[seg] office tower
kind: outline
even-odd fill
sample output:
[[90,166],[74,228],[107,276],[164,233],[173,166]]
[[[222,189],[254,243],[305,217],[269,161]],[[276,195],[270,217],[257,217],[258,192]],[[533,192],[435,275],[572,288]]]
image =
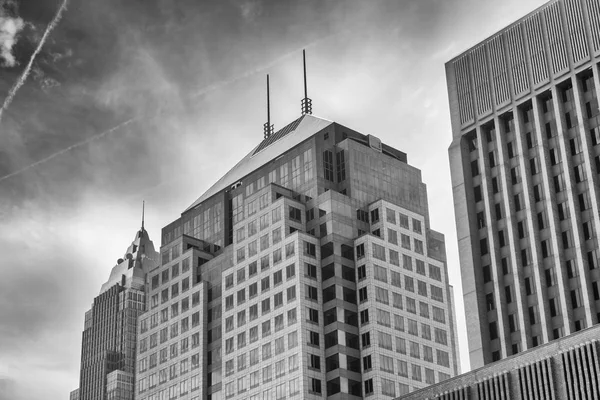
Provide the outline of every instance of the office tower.
[[600,87],[598,64],[600,49],[600,2],[596,0],[558,0],[551,1],[450,61],[446,65],[453,138],[449,151],[452,177],[471,365],[476,368],[594,325],[598,322],[600,309],[598,283],[600,279],[598,236],[600,229],[599,201],[600,141],[598,98]]
[[363,135],[336,123],[309,115],[310,101],[303,100],[304,115],[275,133],[269,119],[265,125],[265,139],[182,213],[181,217],[162,229],[161,266],[149,274],[149,310],[140,317],[136,398],[142,400],[173,399],[268,399],[357,398],[372,395],[376,398],[390,398],[447,378],[459,372],[452,296],[446,265],[444,236],[430,229],[426,191],[419,170],[408,164],[406,154],[380,142],[375,136]]
[[86,312],[82,343],[80,379],[79,388],[70,393],[70,400],[133,400],[135,379],[135,358],[137,339],[137,317],[146,311],[145,281],[147,272],[154,269],[160,264],[159,255],[143,225],[128,248],[123,259],[119,259],[113,268],[107,282],[102,285],[100,293],[95,299],[90,310]]

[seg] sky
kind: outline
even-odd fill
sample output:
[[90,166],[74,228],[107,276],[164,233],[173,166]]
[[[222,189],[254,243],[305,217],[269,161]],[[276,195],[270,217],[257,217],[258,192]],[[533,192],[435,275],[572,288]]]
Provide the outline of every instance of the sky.
[[118,258],[122,257],[139,229],[142,199],[146,202],[146,227],[157,248],[160,244],[160,229],[173,220],[262,139],[265,118],[265,74],[271,79],[271,118],[276,130],[299,117],[302,88],[302,48],[307,50],[308,90],[313,102],[313,114],[334,121],[365,134],[371,134],[408,154],[409,163],[422,170],[423,181],[427,184],[432,228],[445,234],[450,282],[455,287],[462,368],[469,370],[448,154],[451,136],[444,63],[545,2],[540,0],[328,0],[229,0],[211,1],[179,0],[0,0],[0,181],[0,378],[13,380],[17,399],[64,399],[78,386],[83,318]]

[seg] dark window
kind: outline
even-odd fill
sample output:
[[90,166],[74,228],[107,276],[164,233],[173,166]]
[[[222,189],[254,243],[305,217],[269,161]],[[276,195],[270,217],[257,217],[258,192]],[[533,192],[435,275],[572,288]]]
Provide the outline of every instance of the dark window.
[[479,161],[475,160],[471,162],[471,168],[472,176],[474,177],[479,175],[479,169],[478,162]]
[[337,172],[337,181],[339,182],[343,182],[346,178],[345,166],[345,162],[344,151],[342,150],[336,154]]
[[365,333],[361,334],[361,339],[363,349],[364,348],[370,346],[370,332]]
[[332,182],[334,181],[333,164],[333,154],[331,151],[327,150],[323,152],[323,158],[324,178],[327,180]]
[[474,196],[475,202],[478,202],[482,200],[482,197],[481,186],[478,186],[474,187]]
[[513,147],[513,142],[508,142],[507,145],[507,151],[508,157],[512,159],[515,155]]
[[292,220],[296,221],[301,222],[301,210],[292,206],[289,206],[289,218]]
[[511,303],[512,301],[512,291],[510,286],[505,286],[505,297],[506,303]]
[[371,219],[372,223],[375,223],[379,221],[379,209],[377,208],[371,211]]
[[488,324],[490,325],[489,326],[490,340],[494,340],[498,338],[498,333],[497,326],[496,322],[492,322]]

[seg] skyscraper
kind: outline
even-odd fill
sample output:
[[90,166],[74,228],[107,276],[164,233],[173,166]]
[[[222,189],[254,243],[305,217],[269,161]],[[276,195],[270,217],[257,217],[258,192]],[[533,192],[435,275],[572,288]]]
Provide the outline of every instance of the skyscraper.
[[409,165],[405,154],[383,143],[372,135],[363,135],[336,123],[310,115],[310,101],[303,100],[304,115],[273,134],[269,119],[265,127],[265,139],[162,231],[161,266],[149,273],[149,310],[140,317],[136,398],[141,400],[174,399],[211,399],[358,398],[372,394],[377,398],[390,398],[447,378],[459,372],[452,293],[447,274],[444,237],[430,228],[426,190],[419,169]]
[[600,197],[599,179],[600,165],[600,137],[598,99],[600,87],[598,64],[600,52],[600,0],[553,0],[446,63],[453,138],[449,149],[458,236],[471,365],[476,368],[597,324],[600,316],[599,269]]
[[133,400],[135,380],[135,359],[137,340],[137,319],[146,309],[145,282],[148,271],[155,269],[160,263],[159,256],[143,225],[128,248],[123,259],[119,259],[113,268],[107,282],[102,285],[100,293],[95,299],[90,310],[86,312],[82,344],[80,378],[80,387],[71,393],[70,400]]

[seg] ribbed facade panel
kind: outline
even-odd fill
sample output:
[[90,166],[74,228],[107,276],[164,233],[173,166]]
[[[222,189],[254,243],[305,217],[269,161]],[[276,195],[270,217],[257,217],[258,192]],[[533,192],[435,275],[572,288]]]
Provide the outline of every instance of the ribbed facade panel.
[[567,69],[569,64],[568,58],[566,50],[564,33],[561,18],[560,7],[558,3],[551,3],[544,11],[547,32],[549,43],[550,53],[552,64],[553,73],[557,74]]
[[577,64],[582,61],[589,59],[589,49],[587,41],[582,9],[580,0],[565,0],[565,11],[570,43],[572,52],[573,62]]
[[491,99],[489,77],[484,46],[479,46],[472,51],[470,55],[472,59],[475,90],[475,102],[478,114],[480,115],[490,111],[491,109]]
[[586,0],[587,9],[590,22],[590,28],[592,40],[592,47],[595,52],[600,52],[600,0]]
[[507,44],[510,60],[513,83],[513,90],[516,95],[518,95],[528,91],[529,87],[529,78],[527,68],[525,51],[523,41],[523,37],[522,26],[519,24],[506,31]]
[[518,379],[518,386],[520,395],[522,400],[555,400],[555,395],[552,371],[552,365],[551,360],[545,359],[518,369],[517,373]]
[[524,24],[526,32],[527,43],[529,51],[533,80],[533,85],[548,81],[548,67],[543,34],[541,18],[539,13],[538,13],[524,20]]
[[567,400],[596,400],[600,398],[600,370],[598,370],[598,352],[597,343],[595,342],[572,349],[561,354],[563,373],[563,377],[566,384]]
[[500,105],[510,100],[510,92],[506,62],[506,58],[504,52],[503,36],[496,36],[487,43],[488,50],[490,58],[493,85],[495,97],[495,104]]
[[468,56],[464,56],[459,60],[457,60],[455,64],[456,68],[456,75],[459,103],[459,110],[461,123],[473,121],[474,116],[473,109],[472,94],[469,71]]

